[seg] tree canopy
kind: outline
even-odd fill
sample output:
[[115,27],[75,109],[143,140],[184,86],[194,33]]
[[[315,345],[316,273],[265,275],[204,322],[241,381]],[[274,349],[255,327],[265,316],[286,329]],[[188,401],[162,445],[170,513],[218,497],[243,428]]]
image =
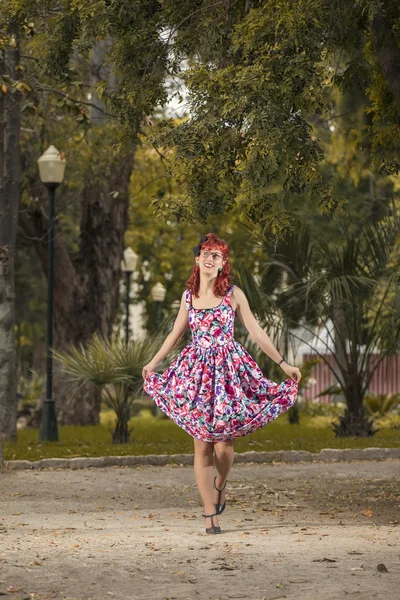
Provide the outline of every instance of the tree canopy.
[[[57,77],[65,86],[56,92],[59,104],[69,104],[85,127],[87,120],[85,105],[102,101],[108,114],[113,116],[124,126],[117,146],[142,133],[150,115],[168,100],[167,82],[173,80],[187,87],[188,116],[177,124],[174,119],[155,126],[149,138],[161,148],[171,147],[170,166],[182,187],[182,193],[164,210],[169,217],[205,220],[209,214],[222,214],[239,206],[241,212],[278,238],[297,221],[304,193],[312,194],[317,213],[332,214],[344,205],[338,178],[320,168],[325,160],[323,146],[315,128],[320,122],[331,123],[342,117],[335,101],[335,89],[363,97],[362,118],[354,132],[358,149],[367,151],[375,172],[397,174],[400,162],[400,60],[399,37],[400,9],[397,0],[362,0],[358,2],[319,0],[244,0],[217,2],[210,0],[150,0],[138,2],[96,0],[89,5],[79,0],[72,2],[7,0],[3,18],[9,32],[17,25],[34,40],[15,86],[26,95],[26,102],[35,104],[38,93],[52,88],[42,77]],[[77,75],[83,58],[96,51],[96,45],[102,45],[103,66],[92,80],[93,102],[85,102]],[[40,47],[42,54],[39,62],[34,50]]]
[[[297,221],[303,194],[312,194],[317,213],[331,214],[343,205],[339,179],[321,169],[325,155],[315,127],[322,121],[331,122],[340,118],[334,95],[336,89],[363,97],[362,119],[355,133],[359,149],[367,150],[374,170],[383,173],[397,174],[400,162],[400,60],[399,39],[400,7],[395,0],[358,2],[318,0],[270,0],[266,2],[199,2],[191,13],[192,3],[179,2],[181,13],[173,23],[176,28],[175,49],[189,57],[182,77],[188,89],[189,117],[178,125],[167,122],[159,142],[174,149],[172,161],[177,178],[184,184],[189,202],[186,213],[195,213],[205,217],[210,213],[228,210],[236,204],[254,221],[278,238]],[[172,16],[174,2],[166,5]]]

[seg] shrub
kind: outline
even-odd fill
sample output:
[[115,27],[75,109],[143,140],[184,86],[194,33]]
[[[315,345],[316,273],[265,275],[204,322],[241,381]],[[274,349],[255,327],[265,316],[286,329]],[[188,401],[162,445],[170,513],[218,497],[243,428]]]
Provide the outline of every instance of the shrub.
[[364,407],[369,415],[378,416],[376,415],[382,416],[389,412],[394,410],[398,408],[400,404],[400,393],[390,395],[382,394],[374,395],[376,394],[367,394],[364,399]]

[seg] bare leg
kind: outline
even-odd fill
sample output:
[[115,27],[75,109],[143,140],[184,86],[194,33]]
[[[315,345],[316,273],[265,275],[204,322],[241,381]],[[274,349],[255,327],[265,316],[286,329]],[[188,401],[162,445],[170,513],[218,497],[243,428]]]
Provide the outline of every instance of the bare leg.
[[[194,446],[195,450],[194,461],[194,472],[197,486],[203,501],[204,507],[204,514],[211,514],[215,513],[215,507],[213,501],[213,458],[214,444],[212,443],[200,441],[194,438]],[[209,517],[206,521],[206,527],[211,527],[211,520]],[[214,517],[214,523],[217,527],[218,523],[217,517]]]
[[[234,461],[234,453],[233,442],[219,442],[214,444],[215,458],[215,465],[217,470],[216,487],[222,489],[224,486]],[[219,492],[214,489],[213,496],[214,503],[218,503]],[[225,500],[225,489],[221,494],[220,504],[223,504]]]

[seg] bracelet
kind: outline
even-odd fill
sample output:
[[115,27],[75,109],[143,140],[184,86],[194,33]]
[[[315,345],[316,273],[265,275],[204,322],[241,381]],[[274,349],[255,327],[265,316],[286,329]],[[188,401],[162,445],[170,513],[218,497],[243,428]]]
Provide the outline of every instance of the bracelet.
[[278,364],[277,362],[278,366],[280,366],[282,362],[286,362],[284,358],[283,357],[279,363]]

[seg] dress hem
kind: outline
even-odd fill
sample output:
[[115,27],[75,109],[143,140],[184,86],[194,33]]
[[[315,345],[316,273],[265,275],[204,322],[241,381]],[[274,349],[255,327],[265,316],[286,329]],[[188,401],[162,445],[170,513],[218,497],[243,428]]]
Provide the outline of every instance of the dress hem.
[[[262,428],[280,416],[295,404],[297,399],[288,407],[281,411],[272,418],[268,418],[258,423],[256,427],[251,427],[252,421],[248,422],[241,430],[237,430],[234,434],[217,434],[213,438],[211,433],[210,437],[206,439],[194,435],[184,423],[178,421],[176,417],[165,406],[160,398],[163,397],[155,392],[154,391],[151,397],[153,401],[168,418],[172,420],[175,424],[189,434],[192,438],[209,443],[228,442],[250,434]],[[289,382],[297,386],[297,381],[290,379],[284,381]],[[243,430],[249,428],[248,432]]]

